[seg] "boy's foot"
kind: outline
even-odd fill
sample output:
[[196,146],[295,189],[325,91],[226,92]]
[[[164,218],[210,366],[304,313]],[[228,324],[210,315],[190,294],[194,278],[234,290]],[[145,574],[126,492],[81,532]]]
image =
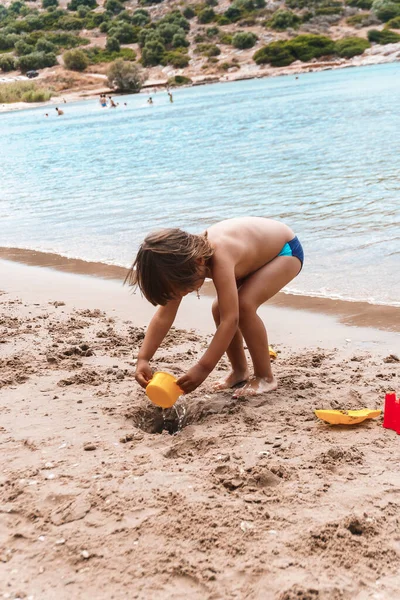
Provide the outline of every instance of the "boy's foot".
[[254,377],[249,381],[247,382],[245,386],[239,389],[234,393],[232,397],[236,399],[243,396],[253,396],[262,394],[277,390],[277,380],[273,377],[270,381],[265,378],[258,377]]
[[228,376],[218,382],[214,383],[212,387],[213,391],[219,391],[227,389],[232,388],[239,384],[247,381],[249,377],[249,371],[247,370],[242,372],[236,372],[232,371]]

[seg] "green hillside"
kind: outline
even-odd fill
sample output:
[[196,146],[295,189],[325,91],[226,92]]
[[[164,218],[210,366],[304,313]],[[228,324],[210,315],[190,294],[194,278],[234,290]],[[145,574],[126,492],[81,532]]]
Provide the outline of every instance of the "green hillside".
[[16,0],[0,4],[0,69],[4,72],[38,70],[59,65],[75,71],[104,72],[100,67],[119,58],[136,63],[145,69],[168,67],[178,75],[189,76],[195,73],[221,73],[239,69],[245,64],[279,67],[290,65],[295,61],[307,62],[316,59],[337,57],[350,58],[363,52],[372,44],[384,44],[400,41],[400,0],[287,0],[283,2],[267,2],[263,0],[236,0],[232,2],[209,0],[203,3],[195,3],[148,0],[133,1],[107,0],[100,5],[94,0],[72,0],[68,2],[56,0],[44,0],[37,2]]

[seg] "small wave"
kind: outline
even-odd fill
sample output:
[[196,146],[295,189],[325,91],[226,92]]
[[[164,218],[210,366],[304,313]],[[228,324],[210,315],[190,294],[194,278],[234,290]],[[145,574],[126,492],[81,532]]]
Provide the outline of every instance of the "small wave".
[[390,306],[391,307],[400,308],[400,302],[382,301],[371,297],[367,298],[363,297],[355,297],[332,292],[328,293],[320,291],[312,292],[314,291],[308,291],[306,292],[289,288],[285,288],[281,291],[285,294],[299,296],[335,300],[347,302],[358,303],[366,303],[372,305]]

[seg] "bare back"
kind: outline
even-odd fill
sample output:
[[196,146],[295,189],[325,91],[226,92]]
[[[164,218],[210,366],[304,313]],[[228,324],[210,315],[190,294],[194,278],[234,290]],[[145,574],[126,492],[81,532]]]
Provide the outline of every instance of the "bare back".
[[218,262],[220,255],[229,256],[234,266],[236,280],[244,278],[272,260],[279,254],[285,244],[291,240],[295,234],[287,225],[274,220],[261,217],[241,217],[224,220],[211,226],[207,230],[208,238],[214,250],[214,256],[210,268],[210,275],[212,279],[213,263]]

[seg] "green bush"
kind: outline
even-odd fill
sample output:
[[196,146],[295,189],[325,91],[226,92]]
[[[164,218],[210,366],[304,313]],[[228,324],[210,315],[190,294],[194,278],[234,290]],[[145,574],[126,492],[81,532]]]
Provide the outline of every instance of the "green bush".
[[347,37],[349,38],[344,38],[335,42],[335,53],[342,57],[347,58],[351,58],[354,56],[362,54],[366,49],[370,47],[369,41],[363,38],[355,37]]
[[22,13],[24,8],[25,8],[25,4],[19,0],[15,0],[17,1],[12,2],[9,7],[8,9],[10,13],[14,13],[12,14],[18,15]]
[[35,49],[32,45],[28,44],[22,39],[20,39],[15,45],[15,49],[17,56],[22,56],[27,55],[32,53]]
[[390,28],[396,29],[400,29],[400,17],[396,17],[387,22],[385,27]]
[[102,22],[99,28],[100,32],[105,33],[107,33],[110,27],[111,27],[111,23],[106,21]]
[[37,41],[35,45],[35,51],[39,52],[52,53],[50,52],[56,53],[57,49],[56,45],[51,42],[45,38],[44,37],[40,37]]
[[267,22],[268,26],[276,30],[284,30],[288,28],[294,28],[298,27],[302,20],[293,12],[280,9],[275,12],[270,20]]
[[55,44],[58,48],[67,49],[88,44],[91,41],[87,38],[84,38],[76,35],[65,32],[50,32],[46,34],[46,39]]
[[62,17],[69,13],[68,12],[58,8],[56,8],[40,14],[44,25],[44,29],[48,30],[52,30],[58,28],[58,20]]
[[117,38],[110,36],[112,37],[107,37],[106,48],[107,52],[119,52],[120,50],[120,44]]
[[198,14],[198,22],[202,24],[206,24],[212,22],[215,18],[215,11],[210,7],[204,7]]
[[136,9],[132,16],[132,24],[139,27],[143,27],[152,21],[149,12],[144,9]]
[[373,2],[373,0],[349,0],[348,5],[354,7],[359,8],[365,10],[370,10],[372,6]]
[[195,11],[191,6],[187,6],[183,11],[183,16],[187,19],[191,19],[196,16],[196,12]]
[[180,35],[185,41],[186,32],[181,28],[177,25],[173,23],[167,23],[163,22],[158,25],[156,30],[163,43],[167,45],[172,43],[172,41],[175,35]]
[[26,72],[30,70],[37,70],[48,67],[51,67],[57,64],[57,59],[55,53],[33,52],[33,53],[22,56],[18,59],[18,67],[22,72]]
[[112,27],[108,28],[108,35],[111,37],[115,37],[119,42],[123,44],[136,43],[138,40],[138,28],[128,23],[124,22],[116,23]]
[[232,22],[224,15],[216,14],[215,22],[221,26],[228,25]]
[[[238,8],[234,7],[236,6],[231,5],[224,13],[223,16],[227,21],[227,23],[233,23],[239,21],[242,15],[242,11]],[[223,24],[220,19],[219,23],[222,25]]]
[[66,68],[70,70],[82,72],[86,69],[89,63],[88,57],[84,51],[77,49],[73,50],[69,50],[63,54],[63,58],[64,62]]
[[118,52],[110,52],[98,47],[94,46],[84,50],[84,52],[88,58],[89,64],[96,64],[117,61],[115,60],[122,59],[128,61],[133,61],[136,59],[136,55],[135,51],[129,48],[123,48]]
[[393,2],[384,0],[375,0],[373,3],[372,8],[378,19],[382,21],[382,22],[386,22],[396,17],[400,16],[400,3]]
[[[120,21],[124,21],[130,23],[132,23],[133,14],[127,10],[124,9],[115,16],[115,20],[116,22]],[[140,9],[143,10],[145,9]]]
[[257,64],[264,64],[268,63],[276,67],[288,66],[296,60],[307,62],[314,58],[318,58],[325,55],[333,54],[335,51],[335,44],[333,40],[324,36],[310,34],[297,36],[291,40],[273,42],[262,48],[254,54],[253,59]]
[[206,31],[206,34],[208,38],[213,38],[217,36],[220,32],[219,28],[214,26],[210,28],[209,27]]
[[175,48],[182,48],[187,47],[190,45],[188,40],[187,40],[185,36],[185,32],[182,31],[182,33],[177,33],[173,36],[172,43],[172,47]]
[[143,48],[141,61],[144,66],[155,66],[160,64],[165,52],[165,46],[159,40],[155,39],[151,39],[147,41]]
[[105,21],[105,19],[107,19],[106,13],[100,13],[88,12],[85,17],[84,22],[84,27],[89,30],[101,27],[101,26]]
[[381,31],[372,29],[368,31],[368,41],[383,45],[391,43],[395,43],[400,41],[400,35],[393,31],[386,29]]
[[8,54],[2,54],[4,55],[0,55],[0,68],[3,72],[7,72],[12,71],[16,69],[16,63],[15,59],[12,55]]
[[235,48],[240,49],[247,49],[252,48],[255,44],[258,38],[254,33],[250,32],[238,32],[233,36],[232,43]]
[[177,75],[168,79],[168,86],[174,87],[183,85],[187,85],[192,83],[192,80],[189,78],[181,75]]
[[355,15],[354,15],[346,19],[346,23],[351,26],[358,26],[358,25],[362,26],[363,22],[365,19],[370,17],[370,13],[366,12],[365,12]]
[[221,44],[230,45],[232,44],[233,40],[233,36],[232,34],[224,33],[219,36],[219,41]]
[[[86,18],[86,17],[90,11],[90,7],[79,5],[76,13],[78,18],[82,19]],[[93,12],[92,14],[94,14]]]
[[[2,84],[0,87],[0,103],[10,103],[22,101],[24,96],[30,92],[34,92],[36,94],[35,98],[41,97],[45,100],[48,100],[52,95],[50,90],[37,87],[36,83],[25,81],[18,81],[7,84]],[[40,101],[42,100],[26,100],[24,101]]]
[[15,34],[11,34],[3,35],[5,34],[0,34],[0,50],[10,50],[14,48],[15,44],[19,39],[19,38],[20,37]]
[[308,62],[314,58],[318,58],[324,56],[334,53],[335,49],[334,41],[325,36],[308,34],[309,35],[301,35],[297,36],[288,42],[291,51],[296,58],[304,62]]
[[184,68],[188,66],[190,59],[188,55],[178,51],[165,52],[162,58],[161,64],[165,65],[169,64],[175,68]]
[[158,23],[160,25],[163,23],[171,23],[181,28],[186,31],[190,31],[190,24],[186,18],[178,10],[174,10],[165,15]]
[[195,52],[200,53],[208,57],[213,57],[217,56],[221,54],[221,50],[220,49],[217,45],[213,44],[212,44],[202,43],[204,44],[200,44],[196,47]]
[[260,49],[254,54],[253,59],[258,65],[270,63],[272,67],[281,67],[289,65],[297,59],[290,50],[286,41],[275,41]]
[[162,2],[164,0],[140,0],[140,4],[143,5],[149,5],[158,4]]
[[86,6],[90,8],[91,9],[96,8],[97,4],[96,0],[71,0],[68,4],[67,6],[68,10],[72,11],[76,11],[77,10],[79,6]]
[[58,7],[59,3],[58,0],[42,0],[42,8],[45,9],[53,7]]
[[104,6],[107,11],[115,15],[116,15],[125,9],[122,3],[117,0],[107,0]]
[[122,59],[119,59],[112,63],[107,72],[108,83],[111,87],[123,92],[131,92],[135,93],[139,92],[146,78],[145,72],[136,65],[130,62],[127,62]]
[[79,31],[84,28],[84,23],[83,19],[81,19],[68,15],[61,17],[58,21],[57,27],[62,30],[73,31]]

